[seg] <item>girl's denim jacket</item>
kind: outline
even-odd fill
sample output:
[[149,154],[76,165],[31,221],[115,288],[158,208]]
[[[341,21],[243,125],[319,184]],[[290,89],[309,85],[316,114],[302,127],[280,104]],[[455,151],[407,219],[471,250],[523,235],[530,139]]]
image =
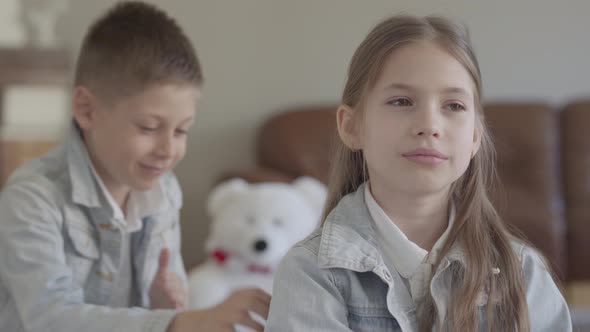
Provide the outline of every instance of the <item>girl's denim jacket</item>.
[[158,256],[164,246],[170,248],[172,257],[169,269],[187,280],[180,254],[179,210],[182,200],[180,188],[174,176],[170,173],[160,179],[166,198],[163,208],[143,220],[143,230],[134,233],[131,238],[134,284],[131,301],[135,308],[110,308],[106,306],[113,289],[113,281],[117,276],[121,250],[122,232],[114,226],[112,209],[100,191],[91,171],[89,156],[77,130],[74,126],[63,144],[51,153],[29,163],[14,174],[3,189],[0,198],[0,331],[21,332],[119,331],[132,332],[149,331],[164,332],[175,314],[174,310],[147,310],[150,306],[148,293],[158,265]]
[[[326,219],[322,228],[291,249],[281,264],[276,274],[269,317],[265,331],[276,332],[289,332],[352,331],[359,332],[402,331],[406,332],[417,331],[416,307],[402,278],[397,271],[389,271],[382,258],[371,218],[365,203],[363,185],[355,192],[344,197]],[[532,249],[520,243],[514,243],[514,248],[520,257],[526,281],[526,295],[532,331],[565,332],[572,330],[568,306],[539,255]],[[445,322],[450,293],[449,287],[453,270],[464,265],[464,255],[459,247],[455,246],[443,260],[433,277],[429,288],[437,308],[439,322]],[[484,313],[488,295],[483,290],[477,298],[480,305],[481,331],[487,330]]]

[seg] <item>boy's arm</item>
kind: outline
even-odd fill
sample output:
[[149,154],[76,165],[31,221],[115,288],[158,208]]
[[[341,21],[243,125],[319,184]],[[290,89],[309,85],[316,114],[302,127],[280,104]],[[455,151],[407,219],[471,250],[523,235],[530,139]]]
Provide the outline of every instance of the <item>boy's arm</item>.
[[[186,309],[188,305],[188,282],[186,270],[183,261],[181,251],[181,229],[180,220],[177,220],[177,226],[174,231],[175,232],[174,236],[175,242],[173,246],[171,246],[171,258],[170,271],[176,274],[179,278],[182,284],[181,289],[182,287],[183,294],[181,295],[183,304],[183,309]],[[179,219],[179,213],[177,213],[175,218]]]
[[181,233],[180,212],[180,208],[182,205],[183,196],[181,187],[174,173],[170,172],[163,177],[162,180],[169,191],[169,194],[173,196],[173,200],[178,202],[178,208],[175,210],[174,215],[175,220],[173,224],[177,225],[174,229],[170,243],[167,243],[163,246],[170,250],[171,260],[169,267],[169,271],[177,274],[183,282],[185,287],[188,287],[187,275],[181,253]]
[[[174,235],[175,243],[168,248],[171,250],[171,258],[170,271],[175,273],[179,276],[183,283],[186,289],[188,286],[187,275],[185,267],[183,261],[181,253],[181,225],[179,220],[175,223],[179,226],[175,228]],[[176,213],[176,218],[179,219],[179,212]]]
[[52,185],[41,177],[5,187],[0,198],[0,280],[9,292],[19,315],[10,319],[21,320],[27,332],[105,331],[147,331],[164,332],[177,313],[172,310],[161,310],[151,311],[139,308],[128,308],[116,309],[84,303],[84,291],[72,281],[72,272],[66,263],[61,226],[63,219],[57,201],[61,195],[51,189]]
[[[165,268],[166,272],[172,275],[174,278],[166,278],[166,282],[162,282],[155,279],[152,282],[149,299],[149,307],[154,308],[163,307],[158,305],[169,301],[165,300],[163,302],[154,297],[157,293],[153,293],[154,286],[161,286],[167,284],[169,289],[182,289],[178,294],[166,293],[168,300],[175,297],[177,303],[181,303],[180,309],[185,309],[188,304],[188,284],[187,275],[183,261],[181,251],[181,235],[180,212],[180,207],[182,204],[182,192],[179,184],[173,173],[168,173],[162,180],[169,191],[169,194],[173,196],[173,201],[179,203],[172,216],[174,226],[169,237],[164,238],[165,243],[161,247],[169,252],[169,262]],[[179,280],[179,285],[173,285],[169,283],[176,284]],[[160,296],[164,293],[159,292]]]

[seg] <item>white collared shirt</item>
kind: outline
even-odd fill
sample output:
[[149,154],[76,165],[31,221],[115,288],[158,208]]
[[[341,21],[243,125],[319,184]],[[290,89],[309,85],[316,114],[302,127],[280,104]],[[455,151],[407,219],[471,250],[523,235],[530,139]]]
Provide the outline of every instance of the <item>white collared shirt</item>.
[[371,217],[375,223],[379,235],[378,240],[380,245],[386,266],[391,270],[395,269],[407,282],[410,294],[415,303],[419,302],[423,297],[428,286],[432,265],[436,261],[438,250],[443,244],[449,233],[455,217],[454,207],[451,208],[449,215],[449,220],[447,228],[434,245],[431,255],[425,250],[410,240],[406,236],[389,217],[374,198],[370,190],[370,185],[365,185],[365,202],[367,206]]
[[103,195],[105,196],[113,212],[114,223],[123,234],[121,244],[121,254],[118,278],[113,281],[115,286],[113,290],[109,305],[113,307],[129,307],[133,283],[132,254],[131,237],[133,233],[141,230],[143,226],[142,219],[152,214],[162,208],[164,201],[164,196],[163,189],[160,183],[155,187],[146,191],[131,191],[128,198],[125,215],[120,207],[116,202],[91,163],[91,169]]

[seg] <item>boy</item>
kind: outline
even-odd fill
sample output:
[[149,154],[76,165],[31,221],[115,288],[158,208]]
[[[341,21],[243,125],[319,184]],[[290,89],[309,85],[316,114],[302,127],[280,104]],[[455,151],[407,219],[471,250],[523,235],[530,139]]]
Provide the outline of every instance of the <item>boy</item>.
[[191,43],[173,19],[155,7],[139,2],[125,2],[117,5],[90,27],[80,51],[75,76],[72,106],[74,122],[65,142],[57,149],[19,169],[6,184],[0,198],[0,331],[168,331],[231,331],[237,323],[262,331],[262,326],[251,319],[248,310],[266,317],[270,298],[260,290],[246,290],[238,293],[219,306],[205,311],[180,311],[186,304],[186,277],[180,254],[179,210],[181,206],[181,190],[171,170],[185,155],[186,135],[193,122],[202,79],[200,64]]

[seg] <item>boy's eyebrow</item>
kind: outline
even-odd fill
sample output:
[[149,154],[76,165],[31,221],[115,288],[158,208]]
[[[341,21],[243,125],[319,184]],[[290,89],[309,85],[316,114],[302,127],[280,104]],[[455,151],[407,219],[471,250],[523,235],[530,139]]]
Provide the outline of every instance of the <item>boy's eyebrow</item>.
[[[153,118],[160,122],[163,122],[167,120],[163,117],[157,114],[147,114],[144,116],[151,118]],[[187,123],[191,123],[194,122],[195,117],[196,116],[192,115],[191,116],[184,119],[182,121],[183,124]]]
[[[412,91],[416,91],[420,89],[414,86],[402,83],[392,83],[385,88],[386,90],[395,89]],[[448,88],[444,88],[439,92],[444,93],[448,93],[461,94],[466,96],[470,96],[470,94],[466,89],[459,87],[446,87]]]
[[182,123],[183,124],[187,124],[192,125],[194,123],[195,117],[194,115],[190,117],[183,120]]
[[162,120],[162,117],[156,114],[145,114],[146,117],[153,118],[160,121]]

